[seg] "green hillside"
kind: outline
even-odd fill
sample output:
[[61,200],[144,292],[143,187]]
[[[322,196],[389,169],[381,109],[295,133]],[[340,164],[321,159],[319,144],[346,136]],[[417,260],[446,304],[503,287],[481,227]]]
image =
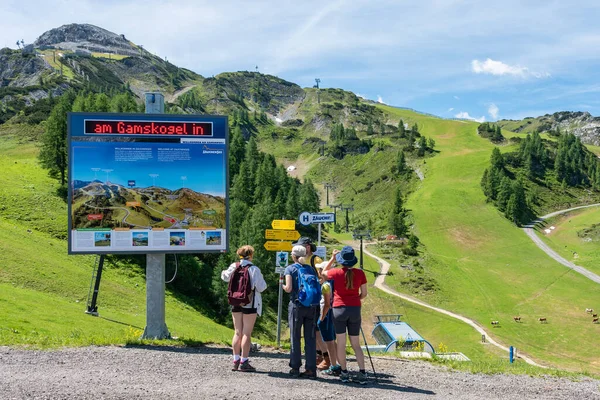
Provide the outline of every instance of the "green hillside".
[[[556,228],[546,235],[541,229],[536,232],[548,245],[566,259],[595,273],[600,275],[600,208],[594,206],[594,208],[579,210],[557,216],[546,221],[544,227],[548,229],[551,225]],[[593,307],[600,309],[600,304]]]
[[[600,287],[551,260],[528,239],[523,232],[506,221],[494,207],[486,202],[479,183],[493,146],[489,141],[476,137],[476,123],[441,120],[387,107],[382,108],[398,117],[416,119],[425,134],[435,138],[440,154],[427,162],[426,178],[407,202],[414,216],[415,229],[431,258],[429,269],[440,287],[436,303],[446,308],[472,317],[488,327],[491,320],[501,320],[502,327],[493,332],[503,343],[514,346],[544,363],[577,370],[600,371],[597,326],[592,326],[581,311],[600,298]],[[512,321],[512,316],[520,315],[524,322],[518,325]],[[538,317],[546,317],[550,323],[541,326],[537,321]]]
[[[0,125],[0,168],[5,172],[0,179],[0,344],[50,346],[137,343],[145,324],[145,281],[142,272],[131,265],[126,268],[113,262],[106,262],[99,294],[98,304],[101,317],[95,318],[84,314],[94,258],[87,256],[67,256],[66,229],[66,205],[54,194],[58,185],[38,165],[36,157],[38,150],[35,140],[40,131],[39,127],[5,125]],[[179,337],[178,344],[208,342],[229,343],[232,335],[231,330],[214,322],[180,300],[168,293],[166,305],[166,322],[173,336]]]

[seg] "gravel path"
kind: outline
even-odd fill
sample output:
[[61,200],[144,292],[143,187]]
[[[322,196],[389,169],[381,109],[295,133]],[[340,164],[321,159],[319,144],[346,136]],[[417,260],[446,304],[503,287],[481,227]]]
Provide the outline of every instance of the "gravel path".
[[[451,372],[442,367],[425,362],[377,358],[373,360],[380,377],[378,384],[373,380],[363,387],[352,383],[343,384],[336,378],[323,375],[317,380],[292,379],[287,376],[288,354],[272,351],[263,351],[253,356],[252,363],[259,369],[255,374],[229,371],[231,363],[229,349],[209,346],[198,348],[144,347],[97,347],[77,348],[54,351],[27,351],[0,347],[0,398],[5,399],[142,399],[293,399],[421,399],[438,398],[473,399],[600,399],[600,381],[587,378],[578,382],[562,379],[507,375],[476,375],[460,372]],[[357,367],[352,361],[350,367]]]
[[537,220],[528,225],[523,227],[523,229],[527,235],[531,238],[533,242],[549,256],[566,267],[575,271],[593,281],[600,284],[600,276],[590,271],[567,260],[561,256],[552,249],[540,238],[536,234],[534,230],[535,226],[545,220],[558,215],[580,209],[600,206],[600,203],[577,207],[568,209],[557,211],[538,218]]
[[[456,313],[434,306],[408,295],[400,293],[385,285],[385,279],[391,265],[386,261],[370,252],[366,248],[362,250],[368,255],[375,259],[381,265],[380,273],[375,281],[374,286],[383,291],[394,296],[401,298],[406,301],[411,302],[457,319],[471,326],[478,331],[481,335],[485,335],[486,341],[491,344],[507,352],[510,351],[508,347],[501,344],[494,340],[482,326],[473,320]],[[537,363],[526,355],[520,354],[516,357],[523,359],[528,364],[544,368],[546,367]]]

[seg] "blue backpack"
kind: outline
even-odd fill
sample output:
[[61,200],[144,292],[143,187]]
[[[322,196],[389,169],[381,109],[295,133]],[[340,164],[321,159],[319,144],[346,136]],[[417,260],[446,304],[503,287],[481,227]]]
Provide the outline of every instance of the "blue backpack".
[[319,306],[321,298],[321,286],[314,269],[309,265],[295,264],[298,272],[298,293],[297,298],[301,305],[306,307],[315,306]]

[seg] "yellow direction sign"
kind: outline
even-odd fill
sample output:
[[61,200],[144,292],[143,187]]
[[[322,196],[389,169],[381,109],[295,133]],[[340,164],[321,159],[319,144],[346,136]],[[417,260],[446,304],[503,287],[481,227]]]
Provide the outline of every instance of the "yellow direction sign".
[[282,230],[294,230],[295,228],[295,220],[273,220],[272,223],[272,227],[273,229]]
[[291,242],[286,242],[266,241],[264,245],[265,249],[269,251],[291,251],[292,247]]
[[293,230],[274,230],[269,229],[265,230],[265,238],[268,239],[291,240],[295,240],[299,239],[300,235],[301,234],[297,231]]

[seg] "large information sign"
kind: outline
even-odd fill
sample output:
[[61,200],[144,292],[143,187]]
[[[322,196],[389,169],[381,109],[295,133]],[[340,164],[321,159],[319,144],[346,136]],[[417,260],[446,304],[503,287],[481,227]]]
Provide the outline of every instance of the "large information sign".
[[139,253],[224,252],[228,250],[228,147],[227,117],[211,116],[136,114],[70,113],[68,129],[69,153],[69,254],[92,253],[96,254]]

